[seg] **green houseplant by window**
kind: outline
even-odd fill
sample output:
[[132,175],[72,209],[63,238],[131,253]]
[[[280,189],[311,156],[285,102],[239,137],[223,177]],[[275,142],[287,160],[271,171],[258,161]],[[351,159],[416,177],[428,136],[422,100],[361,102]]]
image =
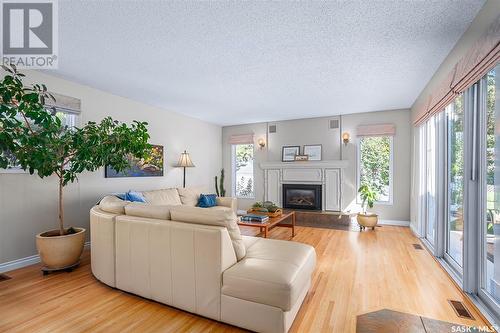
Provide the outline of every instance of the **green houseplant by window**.
[[9,163],[8,157],[13,155],[22,168],[42,178],[53,176],[58,177],[58,190],[59,194],[58,215],[59,225],[58,229],[39,234],[36,240],[41,259],[45,266],[50,269],[68,268],[78,262],[83,248],[85,228],[65,228],[63,197],[63,190],[66,185],[75,181],[80,173],[87,171],[95,171],[107,164],[119,171],[128,167],[127,157],[131,155],[137,158],[144,158],[151,149],[148,143],[149,135],[146,127],[147,123],[135,121],[130,125],[118,122],[108,117],[99,122],[89,122],[82,127],[67,128],[56,115],[55,109],[46,108],[46,100],[54,98],[43,84],[23,85],[24,74],[18,72],[15,66],[1,66],[5,73],[0,84],[0,168],[6,168]]
[[358,190],[360,196],[362,203],[361,201],[362,212],[357,214],[357,220],[360,227],[360,231],[367,227],[371,227],[373,231],[378,222],[378,215],[371,213],[367,213],[367,208],[373,208],[375,202],[377,197],[377,192],[373,190],[366,184],[361,186]]

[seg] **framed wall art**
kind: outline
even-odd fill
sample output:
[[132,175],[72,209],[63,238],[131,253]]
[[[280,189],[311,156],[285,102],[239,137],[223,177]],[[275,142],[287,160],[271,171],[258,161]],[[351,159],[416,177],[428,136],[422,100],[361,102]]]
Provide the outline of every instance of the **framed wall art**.
[[151,154],[147,158],[139,159],[129,157],[130,166],[128,169],[118,172],[110,167],[111,166],[106,166],[105,171],[105,178],[137,177],[159,177],[164,175],[164,151],[163,146],[159,145],[152,145],[152,149]]
[[282,161],[285,162],[290,162],[295,161],[295,156],[300,154],[300,146],[283,146],[282,149]]
[[322,159],[322,146],[321,144],[317,144],[315,145],[304,145],[304,149],[303,154],[309,156],[309,160],[312,161],[321,161]]

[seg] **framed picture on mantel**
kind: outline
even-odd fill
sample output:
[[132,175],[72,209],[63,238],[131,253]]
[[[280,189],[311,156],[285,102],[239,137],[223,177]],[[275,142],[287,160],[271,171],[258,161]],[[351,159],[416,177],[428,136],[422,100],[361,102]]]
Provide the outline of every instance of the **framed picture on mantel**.
[[318,145],[304,145],[304,149],[303,154],[309,156],[309,161],[321,161],[322,159],[322,145],[320,144],[316,144]]
[[282,149],[282,161],[285,162],[290,162],[295,161],[295,156],[300,154],[300,146],[283,146]]

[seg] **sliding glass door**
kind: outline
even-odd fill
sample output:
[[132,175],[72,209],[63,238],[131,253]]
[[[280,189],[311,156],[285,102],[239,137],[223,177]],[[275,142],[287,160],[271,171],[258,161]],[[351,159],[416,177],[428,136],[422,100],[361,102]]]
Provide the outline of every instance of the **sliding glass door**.
[[488,313],[500,321],[500,99],[500,64],[452,101],[444,110],[431,118],[419,128],[419,201],[418,218],[421,223],[421,232],[426,244],[432,246],[431,251],[451,274],[457,283],[461,284],[465,291],[474,295],[474,299],[487,308]]
[[446,249],[445,257],[456,270],[460,272],[463,265],[464,215],[464,207],[463,203],[464,193],[464,100],[463,95],[459,95],[446,109],[447,121],[447,196],[446,200],[447,204],[446,235]]
[[500,106],[497,102],[500,86],[500,78],[496,76],[499,72],[500,66],[494,69],[481,81],[480,102],[483,119],[481,123],[482,143],[482,159],[480,180],[481,184],[481,201],[479,205],[483,222],[480,226],[481,232],[481,272],[481,292],[492,308],[498,310],[500,301]]
[[425,185],[426,190],[425,193],[425,205],[426,209],[425,224],[425,237],[432,247],[435,243],[436,231],[437,203],[436,181],[437,167],[437,117],[433,116],[427,121],[425,130],[426,138],[426,154],[425,158],[426,164],[426,172],[425,176],[426,180]]

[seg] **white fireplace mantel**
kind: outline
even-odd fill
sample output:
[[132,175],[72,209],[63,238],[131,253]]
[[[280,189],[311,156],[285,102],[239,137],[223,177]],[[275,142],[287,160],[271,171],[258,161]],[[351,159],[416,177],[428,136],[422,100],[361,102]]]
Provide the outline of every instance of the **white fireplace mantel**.
[[346,160],[331,160],[327,161],[303,161],[281,162],[266,162],[260,163],[260,167],[265,170],[268,169],[281,169],[285,168],[287,169],[294,168],[292,169],[301,168],[317,168],[321,169],[330,168],[335,168],[342,169],[348,167],[349,162]]
[[305,161],[283,162],[264,162],[259,165],[264,170],[265,200],[276,202],[278,205],[282,205],[282,192],[283,184],[322,184],[322,204],[323,210],[336,211],[340,211],[342,206],[342,179],[343,169],[349,166],[349,162],[344,160],[331,160],[329,161]]

